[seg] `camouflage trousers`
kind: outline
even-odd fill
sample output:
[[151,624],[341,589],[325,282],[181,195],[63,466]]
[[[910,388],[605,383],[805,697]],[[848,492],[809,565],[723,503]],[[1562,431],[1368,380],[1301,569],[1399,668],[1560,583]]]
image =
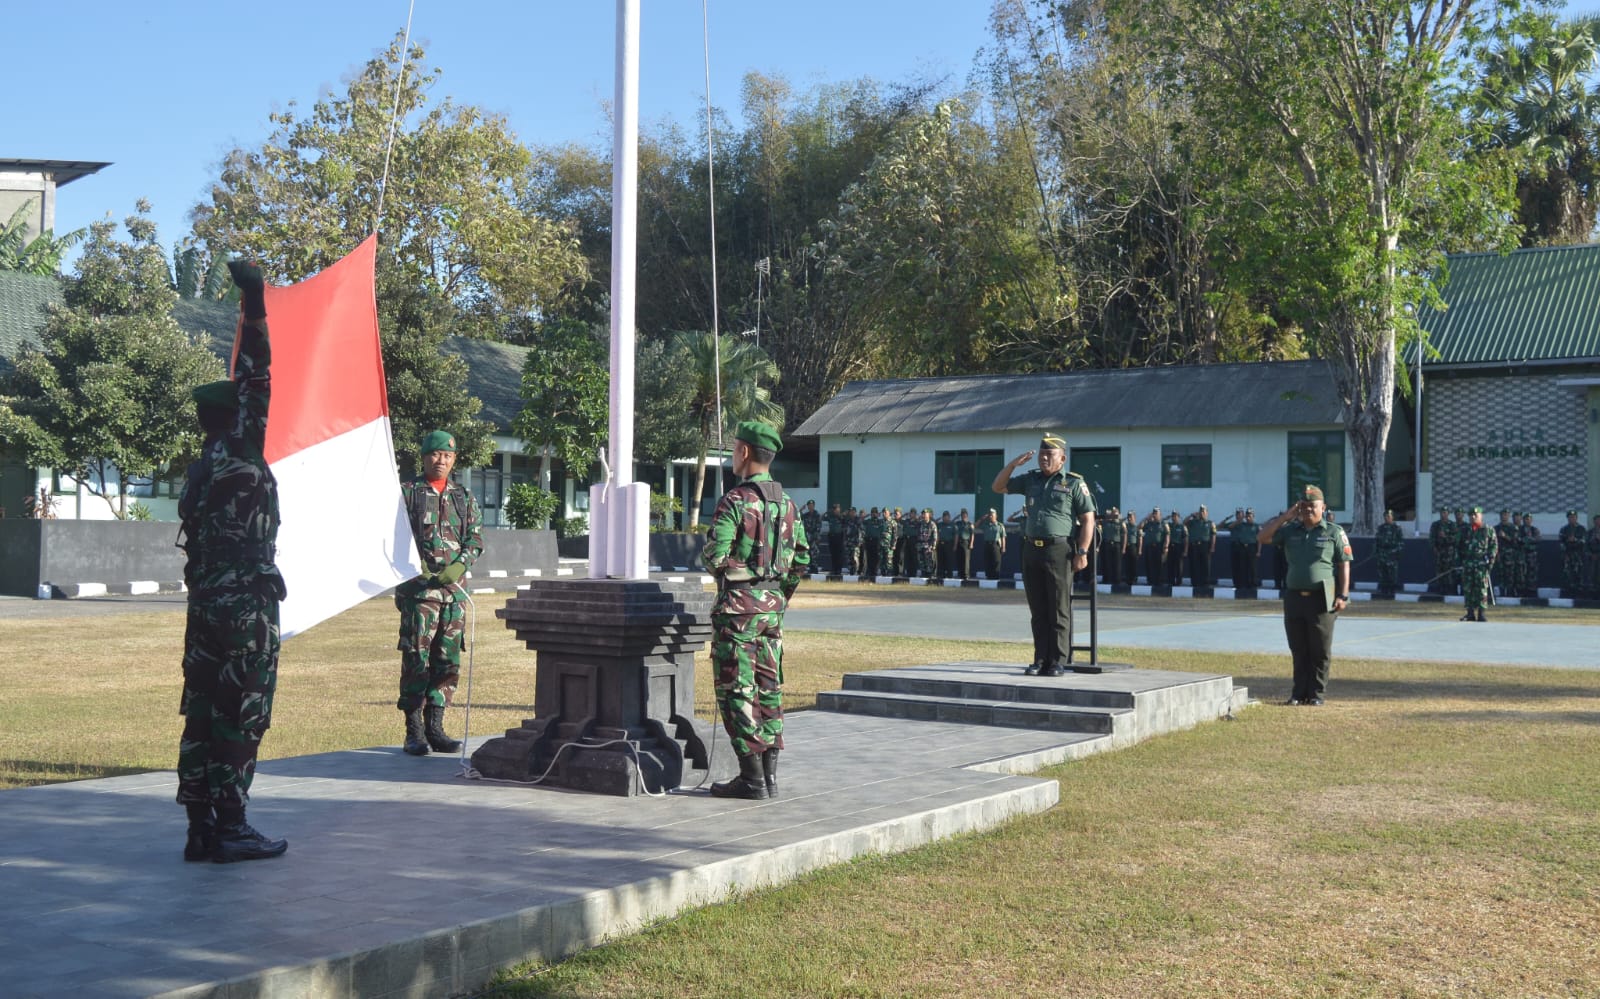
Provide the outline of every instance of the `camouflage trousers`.
[[932,545],[923,546],[919,544],[917,548],[918,562],[918,574],[925,578],[936,578],[937,568],[937,549]]
[[1490,576],[1487,567],[1482,564],[1470,564],[1461,565],[1462,583],[1462,591],[1468,611],[1477,610],[1481,611],[1490,601]]
[[402,654],[398,707],[400,711],[409,712],[427,705],[448,706],[459,683],[461,652],[465,642],[465,613],[462,601],[426,597],[425,592],[415,596],[396,595],[396,603],[401,615],[398,649]]
[[783,749],[782,668],[782,618],[786,602],[778,589],[729,590],[720,595],[711,619],[715,630],[711,652],[715,676],[715,698],[724,727],[738,756],[764,752],[768,748]]
[[1399,559],[1397,555],[1379,555],[1378,560],[1379,592],[1391,595],[1399,590]]
[[1495,577],[1499,581],[1502,594],[1509,596],[1515,595],[1521,591],[1521,570],[1524,565],[1519,553],[1502,549],[1497,557]]
[[210,804],[219,809],[243,809],[248,800],[260,743],[269,726],[277,675],[279,647],[279,602],[276,596],[249,592],[217,594],[190,593],[183,662],[184,685],[179,710],[186,720],[178,748],[178,804]]
[[1581,550],[1573,552],[1563,551],[1562,556],[1562,565],[1563,583],[1568,596],[1579,596],[1584,587],[1584,554]]

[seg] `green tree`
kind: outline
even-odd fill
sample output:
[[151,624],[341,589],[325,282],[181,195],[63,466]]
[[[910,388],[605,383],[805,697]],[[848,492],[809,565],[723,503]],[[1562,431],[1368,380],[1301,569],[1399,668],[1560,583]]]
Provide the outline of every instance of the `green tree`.
[[30,199],[19,206],[9,221],[0,227],[0,271],[17,271],[43,276],[53,276],[59,273],[64,255],[85,238],[87,229],[78,229],[57,237],[52,230],[45,230],[30,241],[26,237],[28,222],[36,199]]
[[0,435],[32,464],[68,473],[91,492],[102,497],[119,518],[127,518],[129,480],[156,475],[198,447],[201,437],[189,392],[198,383],[223,377],[222,365],[203,344],[186,336],[170,315],[175,298],[165,258],[156,242],[147,202],[125,221],[128,241],[117,240],[112,222],[94,224],[74,274],[64,288],[64,304],[50,312],[40,335],[40,346],[24,350],[5,380],[0,409]]
[[705,469],[711,447],[731,447],[733,429],[743,420],[760,419],[782,430],[785,412],[772,399],[768,386],[778,380],[779,369],[759,347],[729,336],[715,337],[706,331],[685,331],[674,335],[673,349],[683,353],[693,380],[689,408],[699,432],[698,460],[690,505],[689,530],[695,530],[699,522],[699,511],[704,491]]
[[1493,239],[1505,231],[1506,192],[1466,156],[1470,138],[1463,45],[1517,4],[1509,0],[1461,0],[1455,4],[1375,0],[1116,0],[1114,27],[1144,39],[1161,54],[1168,88],[1195,103],[1197,121],[1216,131],[1224,148],[1255,149],[1258,161],[1235,169],[1255,213],[1239,220],[1240,268],[1279,281],[1279,307],[1305,330],[1314,353],[1327,359],[1341,401],[1354,460],[1354,530],[1371,531],[1384,507],[1383,468],[1397,382],[1396,341],[1417,335],[1405,306],[1424,300],[1443,250],[1464,233]]
[[639,460],[669,467],[672,461],[698,452],[702,442],[698,421],[692,411],[695,381],[690,355],[662,340],[643,340],[637,344],[635,359],[635,453]]
[[573,320],[544,324],[533,340],[522,369],[521,386],[522,408],[513,421],[512,431],[524,441],[528,454],[537,454],[541,462],[541,481],[547,481],[551,452],[560,458],[571,473],[580,474],[595,463],[599,449],[607,441],[609,430],[609,370],[608,347],[600,331]]

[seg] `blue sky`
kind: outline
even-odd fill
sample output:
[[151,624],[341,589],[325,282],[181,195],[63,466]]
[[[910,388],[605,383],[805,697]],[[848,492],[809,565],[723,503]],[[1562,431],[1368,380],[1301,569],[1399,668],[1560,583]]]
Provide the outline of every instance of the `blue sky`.
[[[42,3],[7,4],[7,60],[11,94],[0,108],[0,157],[102,161],[114,164],[59,191],[57,232],[130,214],[138,197],[151,199],[162,243],[168,247],[188,232],[187,213],[205,195],[222,157],[233,148],[258,146],[271,131],[267,116],[295,100],[303,110],[343,82],[405,26],[408,0],[290,0],[234,4],[172,0],[137,3],[91,0],[59,6]],[[426,45],[428,64],[444,71],[434,95],[505,114],[524,143],[609,145],[605,107],[613,95],[615,0],[416,0],[412,39]],[[711,90],[715,104],[737,114],[740,79],[750,69],[786,76],[796,88],[866,76],[890,82],[922,75],[964,83],[977,50],[987,43],[990,0],[710,0]],[[668,116],[693,129],[704,108],[701,0],[642,0],[640,117],[647,124]]]

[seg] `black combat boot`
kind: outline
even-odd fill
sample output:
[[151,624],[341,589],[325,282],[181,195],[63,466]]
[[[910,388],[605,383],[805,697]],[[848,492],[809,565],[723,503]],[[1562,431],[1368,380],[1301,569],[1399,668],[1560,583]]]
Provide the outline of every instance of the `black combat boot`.
[[765,800],[768,796],[763,764],[763,758],[761,754],[752,753],[739,757],[740,774],[728,781],[713,783],[710,788],[711,795],[716,797],[755,800]]
[[767,797],[774,799],[778,797],[777,775],[779,750],[775,748],[768,748],[762,755],[762,763]]
[[428,755],[430,751],[428,742],[425,735],[425,726],[422,708],[416,708],[405,713],[406,734],[403,748],[405,753],[416,756],[423,756]]
[[453,753],[460,750],[462,743],[449,737],[443,729],[444,706],[430,703],[425,708],[425,732],[427,744],[434,751],[445,753]]
[[208,804],[186,804],[189,823],[183,856],[185,861],[202,861],[210,859],[216,832],[216,822],[212,807]]
[[283,839],[270,839],[251,827],[245,820],[244,808],[233,810],[218,809],[216,832],[210,856],[214,863],[228,863],[276,857],[285,853],[289,844]]

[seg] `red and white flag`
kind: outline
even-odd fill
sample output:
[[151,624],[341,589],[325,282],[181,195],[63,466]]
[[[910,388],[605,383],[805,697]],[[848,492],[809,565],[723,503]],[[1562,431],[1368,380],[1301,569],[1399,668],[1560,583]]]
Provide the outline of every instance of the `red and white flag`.
[[272,392],[264,455],[278,481],[281,522],[277,542],[277,562],[289,592],[281,607],[281,634],[286,639],[420,573],[416,546],[400,495],[378,331],[375,291],[376,237],[369,237],[348,256],[300,284],[265,289],[272,352]]

